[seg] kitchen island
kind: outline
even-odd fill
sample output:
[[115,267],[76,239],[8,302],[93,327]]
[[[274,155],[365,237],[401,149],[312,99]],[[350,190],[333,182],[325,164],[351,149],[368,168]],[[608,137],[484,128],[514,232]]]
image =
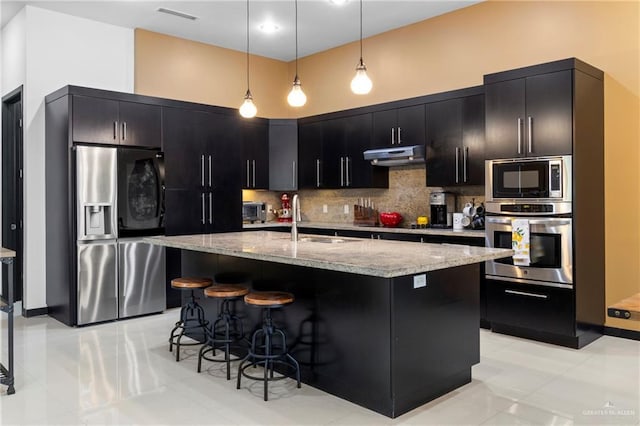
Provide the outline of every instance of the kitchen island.
[[[290,340],[291,351],[301,364],[303,382],[388,416],[396,417],[471,381],[471,366],[479,362],[479,264],[487,260],[511,256],[513,251],[459,245],[421,244],[391,241],[310,235],[300,235],[299,241],[291,242],[289,234],[265,231],[147,238],[150,243],[182,249],[182,275],[209,276],[223,272],[249,273],[254,290],[280,290],[292,292],[297,297],[294,304],[274,314],[276,322],[284,328]],[[240,303],[236,306],[248,324],[257,325],[260,311],[247,308]],[[215,304],[204,298],[200,298],[210,321],[216,314]]]

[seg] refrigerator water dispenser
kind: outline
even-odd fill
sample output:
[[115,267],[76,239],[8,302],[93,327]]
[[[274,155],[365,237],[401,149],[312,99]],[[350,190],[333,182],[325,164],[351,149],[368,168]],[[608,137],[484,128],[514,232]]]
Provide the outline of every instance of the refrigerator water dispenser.
[[107,235],[111,234],[110,218],[111,216],[111,205],[88,204],[84,206],[85,220],[85,236],[92,236]]

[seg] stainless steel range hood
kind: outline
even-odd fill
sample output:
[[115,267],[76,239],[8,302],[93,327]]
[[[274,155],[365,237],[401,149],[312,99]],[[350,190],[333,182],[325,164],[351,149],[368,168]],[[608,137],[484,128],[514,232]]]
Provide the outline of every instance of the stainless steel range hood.
[[363,151],[364,159],[371,161],[371,165],[382,166],[394,166],[425,163],[425,149],[423,145],[413,145],[411,146],[397,147],[374,149]]

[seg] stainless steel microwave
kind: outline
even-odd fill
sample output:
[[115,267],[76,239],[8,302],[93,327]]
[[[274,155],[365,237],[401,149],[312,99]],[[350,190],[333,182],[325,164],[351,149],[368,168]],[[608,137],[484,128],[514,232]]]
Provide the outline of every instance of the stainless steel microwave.
[[243,210],[242,208],[243,221],[253,223],[257,221],[264,223],[266,220],[266,208],[265,203],[259,202],[243,202]]
[[571,211],[572,191],[572,159],[570,155],[562,156],[489,160],[485,161],[485,200],[488,212],[503,213],[500,209],[500,205],[504,204],[549,203],[556,206],[553,210],[546,213],[566,213]]

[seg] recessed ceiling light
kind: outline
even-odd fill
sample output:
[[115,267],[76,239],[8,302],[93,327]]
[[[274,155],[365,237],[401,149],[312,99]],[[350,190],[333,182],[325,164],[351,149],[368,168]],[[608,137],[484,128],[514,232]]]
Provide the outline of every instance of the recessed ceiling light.
[[159,12],[164,13],[183,18],[191,20],[194,20],[199,19],[195,16],[187,13],[174,10],[166,8],[161,7],[156,10]]
[[336,5],[341,6],[347,3],[349,1],[347,0],[329,0],[329,2]]
[[280,29],[278,25],[277,26],[274,22],[268,21],[265,22],[259,25],[259,29],[264,32],[268,34],[270,34],[274,33]]

